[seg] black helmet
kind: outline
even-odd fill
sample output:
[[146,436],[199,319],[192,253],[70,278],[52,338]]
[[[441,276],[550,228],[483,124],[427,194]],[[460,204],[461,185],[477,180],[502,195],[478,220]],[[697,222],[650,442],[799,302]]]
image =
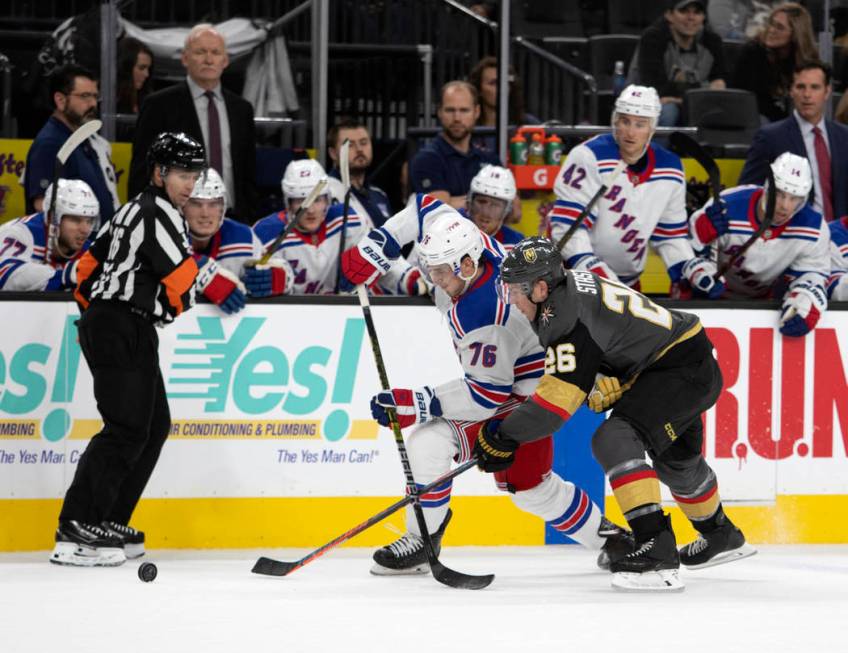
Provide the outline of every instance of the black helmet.
[[503,282],[507,284],[521,284],[525,294],[529,296],[534,283],[538,280],[544,280],[552,290],[564,276],[562,261],[561,257],[554,245],[549,239],[539,236],[532,236],[521,241],[510,251],[501,263],[501,277]]
[[207,166],[204,146],[183,132],[164,132],[159,134],[153,143],[148,153],[148,161],[151,166],[158,166],[180,168],[193,171],[203,171]]

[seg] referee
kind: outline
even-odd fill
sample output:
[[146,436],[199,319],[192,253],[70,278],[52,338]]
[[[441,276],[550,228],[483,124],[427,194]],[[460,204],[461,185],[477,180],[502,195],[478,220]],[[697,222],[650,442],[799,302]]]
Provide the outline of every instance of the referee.
[[156,463],[170,428],[170,414],[158,358],[158,338],[155,327],[165,325],[194,304],[195,280],[198,270],[192,257],[182,209],[206,163],[203,146],[183,133],[160,133],[148,154],[150,186],[121,208],[100,231],[96,240],[78,264],[78,285],[74,295],[83,312],[78,324],[80,346],[92,373],[94,394],[104,426],[84,451],[62,505],[51,563],[81,566],[115,566],[144,553],[144,534],[127,525]]

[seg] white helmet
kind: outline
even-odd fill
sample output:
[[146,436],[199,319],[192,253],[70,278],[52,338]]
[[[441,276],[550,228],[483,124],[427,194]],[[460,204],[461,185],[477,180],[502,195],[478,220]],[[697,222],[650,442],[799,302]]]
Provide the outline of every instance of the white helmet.
[[771,165],[776,188],[791,195],[803,198],[805,202],[813,185],[813,182],[810,165],[807,159],[798,155],[788,152],[783,152]]
[[[99,213],[100,207],[97,197],[87,183],[78,179],[59,179],[56,200],[57,209],[51,218],[54,224],[59,224],[63,216],[67,215],[80,216],[92,218],[95,230],[99,221]],[[50,211],[53,198],[53,187],[51,183],[46,190],[43,201],[43,211],[46,217]]]
[[614,125],[616,114],[624,114],[652,118],[654,128],[661,111],[661,105],[657,91],[652,87],[635,85],[631,84],[624,89],[616,99],[613,112],[612,121]]
[[190,197],[194,199],[213,200],[224,199],[224,210],[226,210],[227,202],[227,190],[224,182],[220,175],[215,169],[210,167],[205,170],[196,183]]
[[480,194],[499,199],[505,200],[509,203],[513,201],[516,195],[516,184],[512,172],[505,168],[494,165],[484,165],[474,177],[470,184],[470,194]]
[[419,254],[425,266],[431,267],[443,264],[450,265],[454,273],[467,281],[460,273],[460,265],[462,260],[466,255],[470,256],[476,267],[484,248],[482,234],[475,224],[455,211],[450,211],[439,216],[430,224],[418,246]]
[[327,176],[322,166],[316,161],[312,159],[304,159],[291,161],[286,168],[281,183],[282,191],[286,201],[293,199],[303,199],[307,197],[319,181],[326,180]]

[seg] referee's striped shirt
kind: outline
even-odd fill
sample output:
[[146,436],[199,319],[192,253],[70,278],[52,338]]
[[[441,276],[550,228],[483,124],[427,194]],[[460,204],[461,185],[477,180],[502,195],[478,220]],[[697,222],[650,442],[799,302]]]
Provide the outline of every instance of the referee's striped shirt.
[[178,314],[194,306],[195,294],[194,284],[198,269],[191,252],[185,220],[169,200],[163,189],[151,185],[131,201],[124,205],[101,229],[94,243],[78,264],[75,297],[84,310],[91,301],[102,300],[122,301],[146,312],[158,323],[171,322]]

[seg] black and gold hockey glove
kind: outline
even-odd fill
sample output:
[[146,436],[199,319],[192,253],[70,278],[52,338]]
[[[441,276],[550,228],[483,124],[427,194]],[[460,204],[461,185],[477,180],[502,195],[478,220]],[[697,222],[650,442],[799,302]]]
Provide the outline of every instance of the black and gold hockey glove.
[[473,454],[477,459],[477,464],[480,469],[486,472],[491,473],[507,470],[515,461],[515,453],[520,444],[497,433],[502,420],[498,419],[492,419],[487,421],[482,425],[475,441]]

